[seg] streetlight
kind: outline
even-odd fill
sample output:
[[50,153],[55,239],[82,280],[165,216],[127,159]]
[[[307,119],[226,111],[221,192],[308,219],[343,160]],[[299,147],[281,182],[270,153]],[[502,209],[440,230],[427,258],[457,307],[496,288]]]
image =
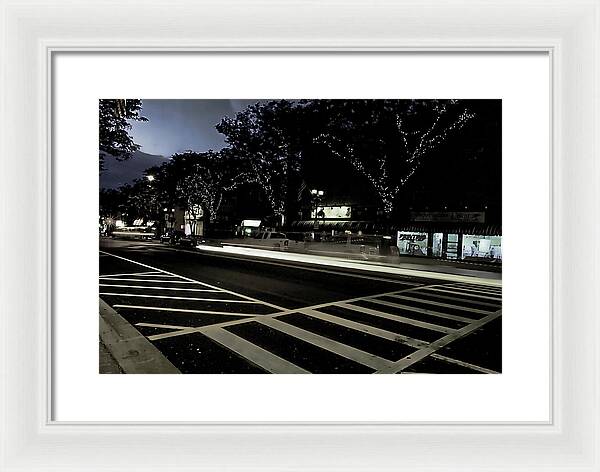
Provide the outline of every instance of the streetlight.
[[[320,201],[324,195],[324,190],[312,189],[310,193],[313,196],[315,208],[314,225],[314,229],[315,233],[318,229],[318,220],[317,222],[318,214],[318,205]],[[313,234],[313,238],[314,240],[314,236]]]
[[149,182],[151,182],[155,180],[155,177],[152,175],[147,175],[146,177]]

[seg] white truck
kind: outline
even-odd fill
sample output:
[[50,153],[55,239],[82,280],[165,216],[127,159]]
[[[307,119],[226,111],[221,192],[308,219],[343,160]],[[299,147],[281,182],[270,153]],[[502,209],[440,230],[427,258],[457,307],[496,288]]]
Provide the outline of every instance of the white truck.
[[271,231],[262,231],[254,235],[250,245],[257,245],[255,246],[278,248],[281,250],[286,250],[289,245],[289,240],[284,233],[275,232]]

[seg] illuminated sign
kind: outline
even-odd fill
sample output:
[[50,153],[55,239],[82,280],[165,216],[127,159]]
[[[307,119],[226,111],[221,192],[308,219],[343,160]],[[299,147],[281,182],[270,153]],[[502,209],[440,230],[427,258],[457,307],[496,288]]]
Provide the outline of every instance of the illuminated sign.
[[262,220],[254,220],[249,219],[245,220],[242,220],[241,226],[246,227],[260,227],[261,221]]
[[426,233],[400,232],[398,232],[398,234],[397,238],[398,242],[403,241],[408,241],[413,242],[424,241],[428,238]]
[[[319,206],[316,213],[318,219],[351,219],[351,206]],[[315,219],[315,211],[314,208],[311,212],[311,218]]]
[[199,205],[194,205],[191,209],[191,211],[185,211],[184,214],[184,219],[187,220],[196,220],[196,221],[202,218],[203,218],[204,214],[203,208]]

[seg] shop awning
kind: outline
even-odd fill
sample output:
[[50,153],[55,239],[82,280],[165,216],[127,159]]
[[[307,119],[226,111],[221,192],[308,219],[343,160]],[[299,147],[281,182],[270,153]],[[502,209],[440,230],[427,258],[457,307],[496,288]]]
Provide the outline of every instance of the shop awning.
[[[366,231],[374,229],[375,225],[371,222],[367,221],[358,221],[344,220],[340,221],[330,220],[318,220],[317,223],[320,230],[334,230],[343,231],[347,230],[354,231]],[[313,230],[315,224],[314,220],[304,220],[300,221],[295,221],[290,224],[292,230],[305,231]]]
[[[471,223],[447,223],[425,222],[421,223],[393,224],[386,228],[382,224],[378,224],[371,221],[341,220],[343,221],[327,220],[318,220],[317,223],[320,231],[328,231],[333,230],[340,231],[344,231],[348,230],[354,232],[361,231],[365,233],[375,233],[403,231],[429,233],[467,234],[493,236],[502,236],[502,229],[501,225]],[[293,221],[290,226],[292,231],[313,231],[315,222],[313,220]]]
[[448,233],[446,234],[466,234],[492,236],[502,236],[502,229],[501,225],[485,224],[476,224],[472,223],[468,224],[462,223],[411,223],[404,225],[397,225],[392,228],[396,231],[417,232]]

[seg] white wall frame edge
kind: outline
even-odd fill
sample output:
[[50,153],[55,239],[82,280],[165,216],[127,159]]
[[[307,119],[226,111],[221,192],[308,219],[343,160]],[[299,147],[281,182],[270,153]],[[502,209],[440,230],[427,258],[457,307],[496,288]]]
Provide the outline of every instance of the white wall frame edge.
[[[541,15],[533,24],[534,15],[520,17],[513,4],[488,2],[483,5],[517,22],[533,21],[531,35],[515,36],[509,24],[497,38],[485,38],[475,22],[486,22],[483,12],[465,21],[474,33],[460,38],[443,16],[449,5],[466,13],[472,3],[432,1],[426,5],[440,8],[438,15],[420,12],[430,21],[436,18],[430,38],[400,37],[358,37],[354,39],[340,27],[313,40],[305,31],[280,32],[277,23],[286,21],[284,8],[265,21],[273,37],[266,38],[244,25],[242,38],[194,36],[191,20],[182,38],[166,27],[160,40],[148,37],[148,27],[140,26],[121,38],[111,34],[103,2],[70,3],[52,0],[42,3],[0,2],[2,66],[0,202],[4,229],[28,221],[33,230],[26,235],[4,232],[0,271],[2,358],[0,470],[212,470],[226,467],[230,470],[477,470],[573,470],[600,471],[599,324],[593,315],[598,312],[598,248],[590,257],[582,254],[564,255],[572,230],[585,231],[597,240],[600,236],[600,223],[592,217],[600,211],[600,196],[594,182],[600,182],[600,170],[595,158],[600,147],[598,124],[599,98],[600,6],[592,1],[519,2]],[[50,86],[46,80],[53,52],[76,51],[388,51],[551,51],[553,64],[552,185],[554,190],[552,262],[554,362],[552,424],[401,424],[309,424],[95,424],[57,423],[49,420],[50,278],[51,171],[50,154]],[[333,20],[335,14],[350,18],[361,6],[351,2],[325,2],[320,13]],[[207,2],[208,17],[226,14],[226,5],[240,6],[238,2]],[[401,11],[409,11],[419,18],[420,6],[392,7],[390,2],[380,2],[393,10],[393,18],[401,24]],[[154,1],[155,10],[143,15],[157,25],[168,2]],[[124,15],[141,6],[140,2],[125,2],[123,7],[111,2],[110,8]],[[96,30],[107,26],[105,36],[84,32],[80,25],[88,19]],[[369,25],[390,25],[383,14],[366,14]],[[24,270],[21,255],[30,248],[30,271]],[[196,13],[203,8],[180,0],[177,5]],[[260,10],[272,6],[272,2],[245,2]],[[546,18],[551,25],[546,32],[533,29]],[[169,452],[177,449],[180,463],[175,466]],[[300,16],[308,21],[312,16],[303,8]],[[39,341],[31,346],[32,331]],[[575,357],[582,352],[589,354],[585,359]],[[105,461],[95,460],[101,450]],[[297,27],[299,18],[288,20]],[[176,13],[178,24],[186,23]]]

